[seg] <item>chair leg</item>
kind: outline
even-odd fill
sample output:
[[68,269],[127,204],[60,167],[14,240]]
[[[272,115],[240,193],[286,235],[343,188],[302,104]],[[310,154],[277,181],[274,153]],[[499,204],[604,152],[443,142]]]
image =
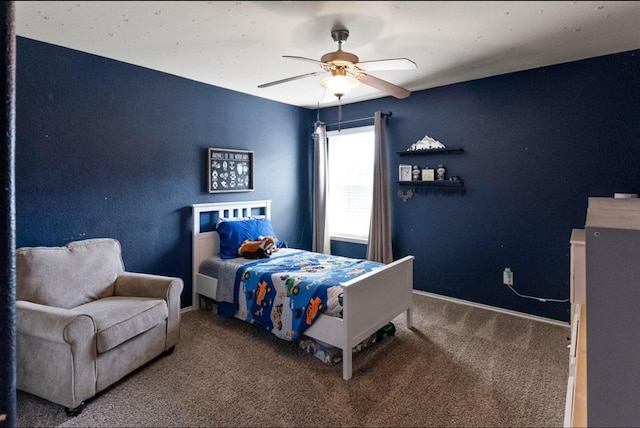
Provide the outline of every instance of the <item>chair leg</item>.
[[77,416],[81,413],[85,406],[85,402],[81,402],[77,407],[73,408],[71,408],[65,407],[65,412],[69,417],[73,417]]

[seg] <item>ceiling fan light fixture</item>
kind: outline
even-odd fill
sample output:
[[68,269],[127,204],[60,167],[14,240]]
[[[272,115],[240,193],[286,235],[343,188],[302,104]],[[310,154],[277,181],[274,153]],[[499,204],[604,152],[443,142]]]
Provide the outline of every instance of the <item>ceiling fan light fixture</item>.
[[258,88],[263,88],[329,72],[332,76],[322,80],[321,85],[328,91],[340,100],[345,95],[361,83],[365,85],[376,89],[386,94],[401,99],[408,97],[411,91],[381,79],[367,73],[368,69],[377,70],[412,70],[418,67],[413,61],[406,58],[397,58],[373,60],[360,63],[358,56],[352,53],[343,51],[342,46],[346,41],[349,35],[349,30],[338,26],[331,31],[332,38],[338,45],[338,50],[324,54],[319,61],[314,59],[297,56],[282,56],[284,57],[314,63],[320,66],[323,71],[318,71],[295,76],[259,85]]
[[333,75],[333,76],[326,78],[322,80],[321,85],[331,92],[334,95],[339,98],[340,98],[359,85],[359,80],[351,76],[345,75]]

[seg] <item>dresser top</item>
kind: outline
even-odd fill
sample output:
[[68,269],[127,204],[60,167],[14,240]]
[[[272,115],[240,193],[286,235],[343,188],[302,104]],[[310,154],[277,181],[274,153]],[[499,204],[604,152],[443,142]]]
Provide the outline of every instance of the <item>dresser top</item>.
[[623,229],[640,230],[640,198],[598,198],[590,197],[587,212],[586,227],[598,227],[618,229]]
[[584,245],[585,243],[585,230],[583,229],[573,229],[572,232],[570,240],[571,245],[572,244],[580,244]]

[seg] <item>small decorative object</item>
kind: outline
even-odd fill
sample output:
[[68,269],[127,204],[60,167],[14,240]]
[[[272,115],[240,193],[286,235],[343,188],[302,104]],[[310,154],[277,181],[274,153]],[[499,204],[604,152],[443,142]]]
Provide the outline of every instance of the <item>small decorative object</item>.
[[437,180],[440,181],[445,180],[446,169],[445,168],[442,164],[439,164],[437,170]]
[[402,199],[403,202],[407,202],[407,200],[412,198],[414,195],[413,189],[412,191],[411,189],[404,192],[402,190],[398,190],[397,193],[398,197]]
[[422,139],[411,145],[406,151],[427,150],[438,149],[442,149],[446,148],[444,144],[426,135]]
[[252,240],[248,239],[244,240],[238,250],[238,255],[239,255],[247,259],[256,259],[269,258],[273,252],[277,252],[279,250],[276,244],[275,236],[262,236],[257,240]]
[[401,164],[399,166],[399,181],[411,181],[412,179],[412,169],[411,165],[407,165]]
[[417,165],[413,165],[412,170],[412,180],[415,181],[420,181],[421,177],[421,171],[419,166]]
[[427,168],[422,170],[422,181],[434,181],[435,179],[435,170],[432,168]]

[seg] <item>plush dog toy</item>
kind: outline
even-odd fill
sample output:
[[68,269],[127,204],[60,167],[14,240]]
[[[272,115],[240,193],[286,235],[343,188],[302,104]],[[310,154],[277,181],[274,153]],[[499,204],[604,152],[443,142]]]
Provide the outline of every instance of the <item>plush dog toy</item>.
[[279,251],[276,245],[275,237],[269,236],[261,237],[257,240],[244,240],[238,250],[238,254],[243,257],[249,259],[256,259],[269,258],[273,252]]

